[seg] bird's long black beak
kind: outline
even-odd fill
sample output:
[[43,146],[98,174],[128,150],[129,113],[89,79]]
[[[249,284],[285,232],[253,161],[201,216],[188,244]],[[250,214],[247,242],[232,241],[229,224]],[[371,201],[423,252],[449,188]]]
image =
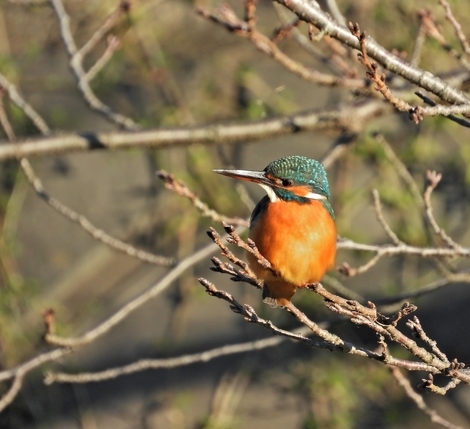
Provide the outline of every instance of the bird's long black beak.
[[267,178],[264,171],[237,170],[233,169],[214,169],[213,171],[216,173],[241,180],[250,181],[255,183],[264,184],[272,186],[272,182]]

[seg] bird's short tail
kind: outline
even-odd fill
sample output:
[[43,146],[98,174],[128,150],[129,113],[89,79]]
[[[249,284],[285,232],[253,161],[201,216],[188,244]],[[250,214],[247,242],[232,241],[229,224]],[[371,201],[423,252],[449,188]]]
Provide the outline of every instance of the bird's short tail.
[[277,300],[271,296],[270,292],[267,287],[266,284],[264,284],[262,294],[263,302],[268,305],[272,308],[277,308],[278,306]]

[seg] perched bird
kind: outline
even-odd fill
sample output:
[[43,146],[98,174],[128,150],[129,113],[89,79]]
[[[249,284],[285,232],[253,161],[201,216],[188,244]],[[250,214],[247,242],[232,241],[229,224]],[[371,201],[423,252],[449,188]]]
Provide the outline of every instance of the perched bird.
[[319,282],[327,270],[333,268],[335,261],[337,233],[334,218],[334,212],[329,201],[330,194],[326,172],[321,163],[315,160],[301,156],[288,156],[272,162],[262,171],[218,169],[213,172],[231,177],[257,183],[267,192],[267,196],[263,197],[256,206],[251,216],[249,237],[254,241],[259,251],[270,263],[276,273],[260,265],[254,255],[248,252],[248,262],[257,277],[264,282],[263,295],[264,301],[272,306],[287,306],[296,290],[308,284]]

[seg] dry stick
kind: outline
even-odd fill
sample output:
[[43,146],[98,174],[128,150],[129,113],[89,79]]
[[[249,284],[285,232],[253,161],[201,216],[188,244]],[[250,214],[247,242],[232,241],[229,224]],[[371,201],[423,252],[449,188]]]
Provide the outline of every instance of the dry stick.
[[321,327],[309,319],[299,310],[291,304],[285,309],[293,314],[300,322],[306,326],[316,335],[319,336],[326,341],[320,342],[314,341],[301,335],[296,335],[289,331],[283,330],[273,325],[271,321],[260,318],[251,306],[239,303],[233,296],[224,291],[217,289],[213,284],[204,278],[200,278],[199,281],[210,295],[226,301],[230,304],[231,310],[244,317],[247,322],[258,324],[270,330],[275,334],[284,336],[304,343],[312,347],[326,349],[332,351],[347,353],[373,359],[388,364],[404,368],[410,371],[425,371],[429,373],[439,373],[442,371],[431,365],[425,362],[415,362],[388,356],[386,362],[382,355],[345,341]]
[[[405,303],[401,311],[390,317],[386,317],[376,312],[375,304],[369,303],[369,307],[365,307],[357,302],[345,299],[332,294],[327,291],[319,284],[314,284],[309,288],[325,298],[325,304],[330,310],[349,317],[353,323],[366,326],[383,336],[397,343],[423,362],[429,368],[433,368],[429,372],[432,374],[440,373],[454,379],[444,388],[435,387],[433,391],[437,393],[441,393],[453,387],[462,381],[470,385],[470,372],[465,366],[465,364],[454,361],[449,364],[449,361],[437,347],[424,333],[420,331],[421,326],[415,323],[411,326],[415,332],[417,332],[425,342],[431,345],[432,351],[430,352],[424,348],[419,346],[415,341],[405,335],[396,328],[396,324],[400,319],[416,309],[415,306]],[[402,363],[399,364],[391,363],[388,359],[383,362],[397,366],[402,366],[410,370],[416,369],[416,362],[412,362],[410,368]],[[423,386],[432,389],[428,385]]]
[[93,92],[86,77],[86,73],[83,67],[83,55],[77,48],[70,26],[70,17],[65,10],[62,0],[51,0],[51,3],[58,19],[60,27],[60,33],[70,59],[69,63],[76,79],[78,88],[82,94],[85,100],[91,108],[101,114],[110,121],[128,130],[136,130],[140,128],[133,120],[121,114],[115,112],[107,105],[102,102]]
[[[470,103],[470,100],[464,92],[450,86],[443,80],[426,71],[407,63],[395,55],[386,50],[371,37],[367,35],[365,43],[367,55],[372,58],[388,70],[393,73],[403,77],[410,82],[436,95],[446,102],[457,104]],[[321,8],[317,1],[311,0],[274,0],[281,4],[305,21],[314,25],[326,34],[342,42],[352,48],[359,49],[360,45],[358,40],[346,27],[341,25],[325,12]]]
[[[149,369],[170,368],[189,365],[194,363],[203,362],[205,363],[213,359],[224,356],[261,350],[270,347],[275,347],[289,338],[282,336],[276,336],[248,342],[219,347],[197,353],[184,355],[172,358],[152,359],[142,359],[127,365],[96,372],[73,374],[54,372],[47,372],[45,379],[45,384],[60,383],[81,383],[96,382],[111,379]],[[306,334],[307,328],[300,329],[293,331],[293,334]]]
[[415,392],[408,379],[402,373],[397,367],[388,367],[391,373],[397,382],[404,390],[407,396],[415,403],[417,407],[427,415],[428,415],[431,421],[444,427],[450,429],[463,429],[459,426],[457,426],[449,422],[439,415],[436,411],[427,406],[422,397],[422,396]]
[[425,332],[418,318],[415,316],[411,321],[411,319],[406,322],[407,326],[415,332],[418,338],[419,338],[430,346],[433,353],[440,358],[443,362],[450,363],[447,358],[447,356],[437,347],[437,342],[429,338]]
[[[67,134],[18,141],[14,144],[3,143],[0,147],[0,162],[7,159],[65,153],[78,151],[105,150],[118,150],[134,148],[157,148],[183,146],[199,143],[210,145],[255,141],[272,137],[286,135],[300,132],[333,130],[345,131],[372,118],[381,116],[391,111],[390,107],[378,100],[370,100],[363,103],[344,104],[332,110],[321,109],[252,122],[218,124],[189,127],[151,129],[131,132],[122,132]],[[0,74],[0,85],[3,78]],[[15,97],[14,102],[19,105]]]
[[[312,44],[310,39],[306,36],[297,28],[301,21],[299,18],[292,22],[292,17],[282,6],[274,4],[275,10],[279,17],[283,23],[283,27],[286,28],[291,27],[290,32],[301,48],[320,61],[333,72],[346,71],[337,66],[334,61],[313,44]],[[275,34],[272,41],[277,42],[277,38]]]

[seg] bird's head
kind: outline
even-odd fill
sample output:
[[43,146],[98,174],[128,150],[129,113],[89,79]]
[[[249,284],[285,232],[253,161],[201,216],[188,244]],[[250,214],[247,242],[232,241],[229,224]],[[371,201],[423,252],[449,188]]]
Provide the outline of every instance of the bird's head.
[[308,203],[312,200],[320,200],[326,204],[330,196],[327,176],[323,165],[319,162],[313,159],[301,156],[289,156],[271,162],[263,171],[233,170],[221,169],[214,170],[214,172],[235,178],[254,182],[258,184],[266,190],[271,202],[275,202],[279,200],[290,201],[295,201],[299,203]]

